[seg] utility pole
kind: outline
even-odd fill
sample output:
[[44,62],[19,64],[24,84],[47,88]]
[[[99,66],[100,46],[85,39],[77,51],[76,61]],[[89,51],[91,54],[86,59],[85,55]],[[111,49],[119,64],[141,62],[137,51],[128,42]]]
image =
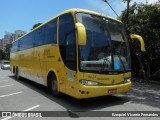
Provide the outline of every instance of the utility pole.
[[116,12],[108,2],[107,0],[101,0],[104,2],[108,4],[108,5],[113,11],[117,16],[118,18],[118,14]]
[[129,13],[130,9],[129,11],[130,7],[129,5],[132,0],[122,0],[124,3],[127,2],[127,6],[126,15],[126,23],[128,26],[129,22]]

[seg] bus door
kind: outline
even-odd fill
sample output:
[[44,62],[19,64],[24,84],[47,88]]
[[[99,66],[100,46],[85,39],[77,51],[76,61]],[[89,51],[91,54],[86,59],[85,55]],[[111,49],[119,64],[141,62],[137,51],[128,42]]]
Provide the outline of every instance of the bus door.
[[[61,54],[63,60],[63,64],[61,61],[60,70],[60,83],[63,90],[64,91],[68,94],[73,95],[73,96],[77,93],[75,92],[76,86],[76,50],[75,33],[73,32],[69,34],[66,38],[65,48],[63,45],[64,49],[64,52],[62,53]],[[61,45],[60,49],[62,47]]]
[[61,83],[64,84],[60,86],[63,86],[63,90],[65,90],[65,93],[70,95],[75,96],[76,94],[76,90],[75,92],[76,86],[76,36],[75,31],[74,20],[72,14],[68,13],[61,16],[60,15],[59,22],[59,47],[60,53],[63,63],[61,61],[60,72],[60,85]]

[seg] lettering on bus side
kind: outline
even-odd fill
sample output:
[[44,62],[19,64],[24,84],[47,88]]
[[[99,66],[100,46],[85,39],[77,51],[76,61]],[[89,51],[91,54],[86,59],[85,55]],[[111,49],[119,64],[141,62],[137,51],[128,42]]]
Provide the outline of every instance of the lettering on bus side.
[[50,50],[49,49],[45,49],[47,50],[44,50],[44,55],[49,55],[50,54]]
[[99,78],[95,75],[88,75],[88,79],[90,79],[94,80],[92,79],[96,80],[94,79],[101,80],[109,80],[109,78],[103,77],[99,77]]
[[88,75],[88,78],[91,79],[96,79],[96,75]]
[[97,78],[97,80],[109,80],[109,78]]

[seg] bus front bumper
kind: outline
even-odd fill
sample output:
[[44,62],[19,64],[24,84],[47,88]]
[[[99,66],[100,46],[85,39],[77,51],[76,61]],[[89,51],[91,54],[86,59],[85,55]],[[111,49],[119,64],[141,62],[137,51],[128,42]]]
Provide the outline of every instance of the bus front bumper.
[[131,86],[131,81],[127,82],[129,83],[115,85],[107,86],[87,86],[81,85],[80,90],[79,88],[78,93],[76,97],[77,98],[79,99],[88,98],[101,96],[112,95],[122,93],[128,92],[130,90]]

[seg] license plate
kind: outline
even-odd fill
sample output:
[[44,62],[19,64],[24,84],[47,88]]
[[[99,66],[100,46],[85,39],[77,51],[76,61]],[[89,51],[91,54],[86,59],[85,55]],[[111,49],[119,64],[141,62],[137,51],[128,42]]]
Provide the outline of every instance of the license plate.
[[109,94],[113,94],[117,93],[117,89],[109,89],[108,92]]

